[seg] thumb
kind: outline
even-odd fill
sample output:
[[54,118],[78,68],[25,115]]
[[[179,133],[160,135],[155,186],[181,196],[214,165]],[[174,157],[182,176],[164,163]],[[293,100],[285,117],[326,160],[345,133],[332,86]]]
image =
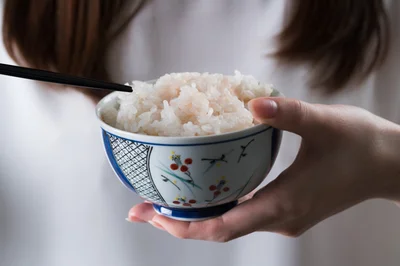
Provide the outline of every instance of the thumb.
[[273,97],[268,97],[264,98],[259,98],[251,100],[248,105],[255,119],[262,123],[270,125],[276,128],[294,133],[303,136],[313,131],[319,123],[323,121],[321,118],[321,113],[314,105],[294,99]]

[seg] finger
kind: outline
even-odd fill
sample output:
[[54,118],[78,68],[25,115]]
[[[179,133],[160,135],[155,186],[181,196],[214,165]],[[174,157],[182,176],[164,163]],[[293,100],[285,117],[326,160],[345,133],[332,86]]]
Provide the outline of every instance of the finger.
[[[129,220],[132,222],[147,222],[151,224],[155,227],[159,229],[166,230],[162,224],[160,224],[159,219],[164,219],[162,215],[157,214],[151,206],[146,206],[151,204],[142,204],[137,206],[136,206],[130,211]],[[188,230],[188,228],[185,228],[191,225],[188,223],[172,220],[171,220],[174,224],[175,229],[170,230],[170,234],[174,235],[175,237],[182,238],[188,238],[180,233]],[[239,203],[249,200],[256,192],[255,190],[247,195],[239,199]],[[210,240],[210,238],[203,238],[206,236],[203,234],[198,237],[192,236],[191,238],[199,239]],[[204,226],[206,228],[210,227],[206,222]],[[209,224],[213,227],[212,223],[215,223],[215,221]],[[143,219],[148,221],[141,220]],[[147,219],[151,218],[151,220]],[[157,218],[155,217],[160,216]]]
[[[173,220],[160,215],[154,216],[153,221],[161,226],[173,236],[184,239],[191,239],[204,240],[218,242],[226,242],[251,233],[258,230],[266,224],[272,224],[276,222],[276,213],[277,208],[274,206],[276,202],[271,194],[267,193],[257,194],[260,195],[246,201],[219,217],[203,221],[195,222],[186,222]],[[272,187],[265,187],[263,190],[267,191],[273,189]]]
[[157,216],[157,214],[154,210],[152,204],[146,203],[141,203],[131,208],[131,211],[130,209],[128,219],[133,222],[136,222],[137,220],[145,222],[151,221],[156,214]]
[[313,105],[308,103],[293,99],[273,97],[268,98],[259,98],[251,100],[248,105],[256,120],[280,129],[292,132],[302,136],[312,133],[315,133],[314,130],[319,123],[323,122],[323,107],[317,108]]
[[[140,204],[139,204],[133,207],[129,212],[129,214],[127,220],[131,222],[147,222],[160,229],[165,230],[165,228],[154,219],[154,217],[160,215],[156,213],[153,208],[151,203],[147,202],[144,203]],[[238,200],[240,201],[238,202],[242,202],[247,200],[251,198],[255,191],[254,191]],[[179,234],[176,236],[180,237]],[[179,230],[177,231],[181,231],[183,230]],[[174,233],[173,231],[172,234]]]

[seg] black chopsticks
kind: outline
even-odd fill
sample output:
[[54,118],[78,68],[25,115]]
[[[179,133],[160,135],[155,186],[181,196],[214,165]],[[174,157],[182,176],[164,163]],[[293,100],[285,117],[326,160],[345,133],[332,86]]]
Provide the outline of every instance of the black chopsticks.
[[0,75],[4,75],[27,79],[35,80],[40,81],[61,84],[78,87],[90,88],[91,89],[116,91],[131,92],[132,88],[129,86],[108,82],[101,81],[93,79],[86,78],[69,75],[48,71],[30,68],[23,67],[4,64],[0,64]]

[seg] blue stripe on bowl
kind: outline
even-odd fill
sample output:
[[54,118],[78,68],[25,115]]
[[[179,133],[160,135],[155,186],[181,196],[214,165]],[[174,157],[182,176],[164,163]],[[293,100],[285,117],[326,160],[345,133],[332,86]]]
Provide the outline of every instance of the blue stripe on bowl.
[[130,189],[135,192],[135,191],[134,187],[130,183],[126,177],[123,173],[116,161],[116,160],[112,151],[112,147],[111,146],[110,141],[105,130],[102,130],[103,141],[104,143],[106,152],[110,162],[119,179],[120,179],[122,183]]
[[279,148],[281,144],[282,136],[282,131],[274,128],[272,133],[271,150],[271,167],[272,167],[277,157]]
[[[219,216],[235,207],[239,201],[234,201],[222,205],[210,207],[202,208],[175,208],[160,206],[153,203],[153,208],[159,213],[165,216],[173,218],[182,219],[204,219]],[[165,208],[169,214],[161,210]]]

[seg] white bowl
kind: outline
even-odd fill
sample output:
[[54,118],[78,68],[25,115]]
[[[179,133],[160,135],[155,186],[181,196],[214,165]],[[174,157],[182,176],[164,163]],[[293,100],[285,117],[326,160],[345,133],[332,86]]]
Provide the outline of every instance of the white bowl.
[[[273,165],[279,149],[281,141],[282,132],[267,125],[259,125],[243,130],[226,134],[194,137],[172,137],[152,136],[132,133],[120,130],[105,123],[102,118],[107,106],[116,105],[117,93],[111,93],[98,103],[96,112],[102,129],[104,147],[110,163],[118,178],[126,187],[135,192],[145,200],[152,202],[155,210],[159,213],[174,219],[188,221],[202,220],[220,215],[234,207],[239,199],[253,190],[263,181]],[[275,91],[274,96],[283,96],[279,92]]]

